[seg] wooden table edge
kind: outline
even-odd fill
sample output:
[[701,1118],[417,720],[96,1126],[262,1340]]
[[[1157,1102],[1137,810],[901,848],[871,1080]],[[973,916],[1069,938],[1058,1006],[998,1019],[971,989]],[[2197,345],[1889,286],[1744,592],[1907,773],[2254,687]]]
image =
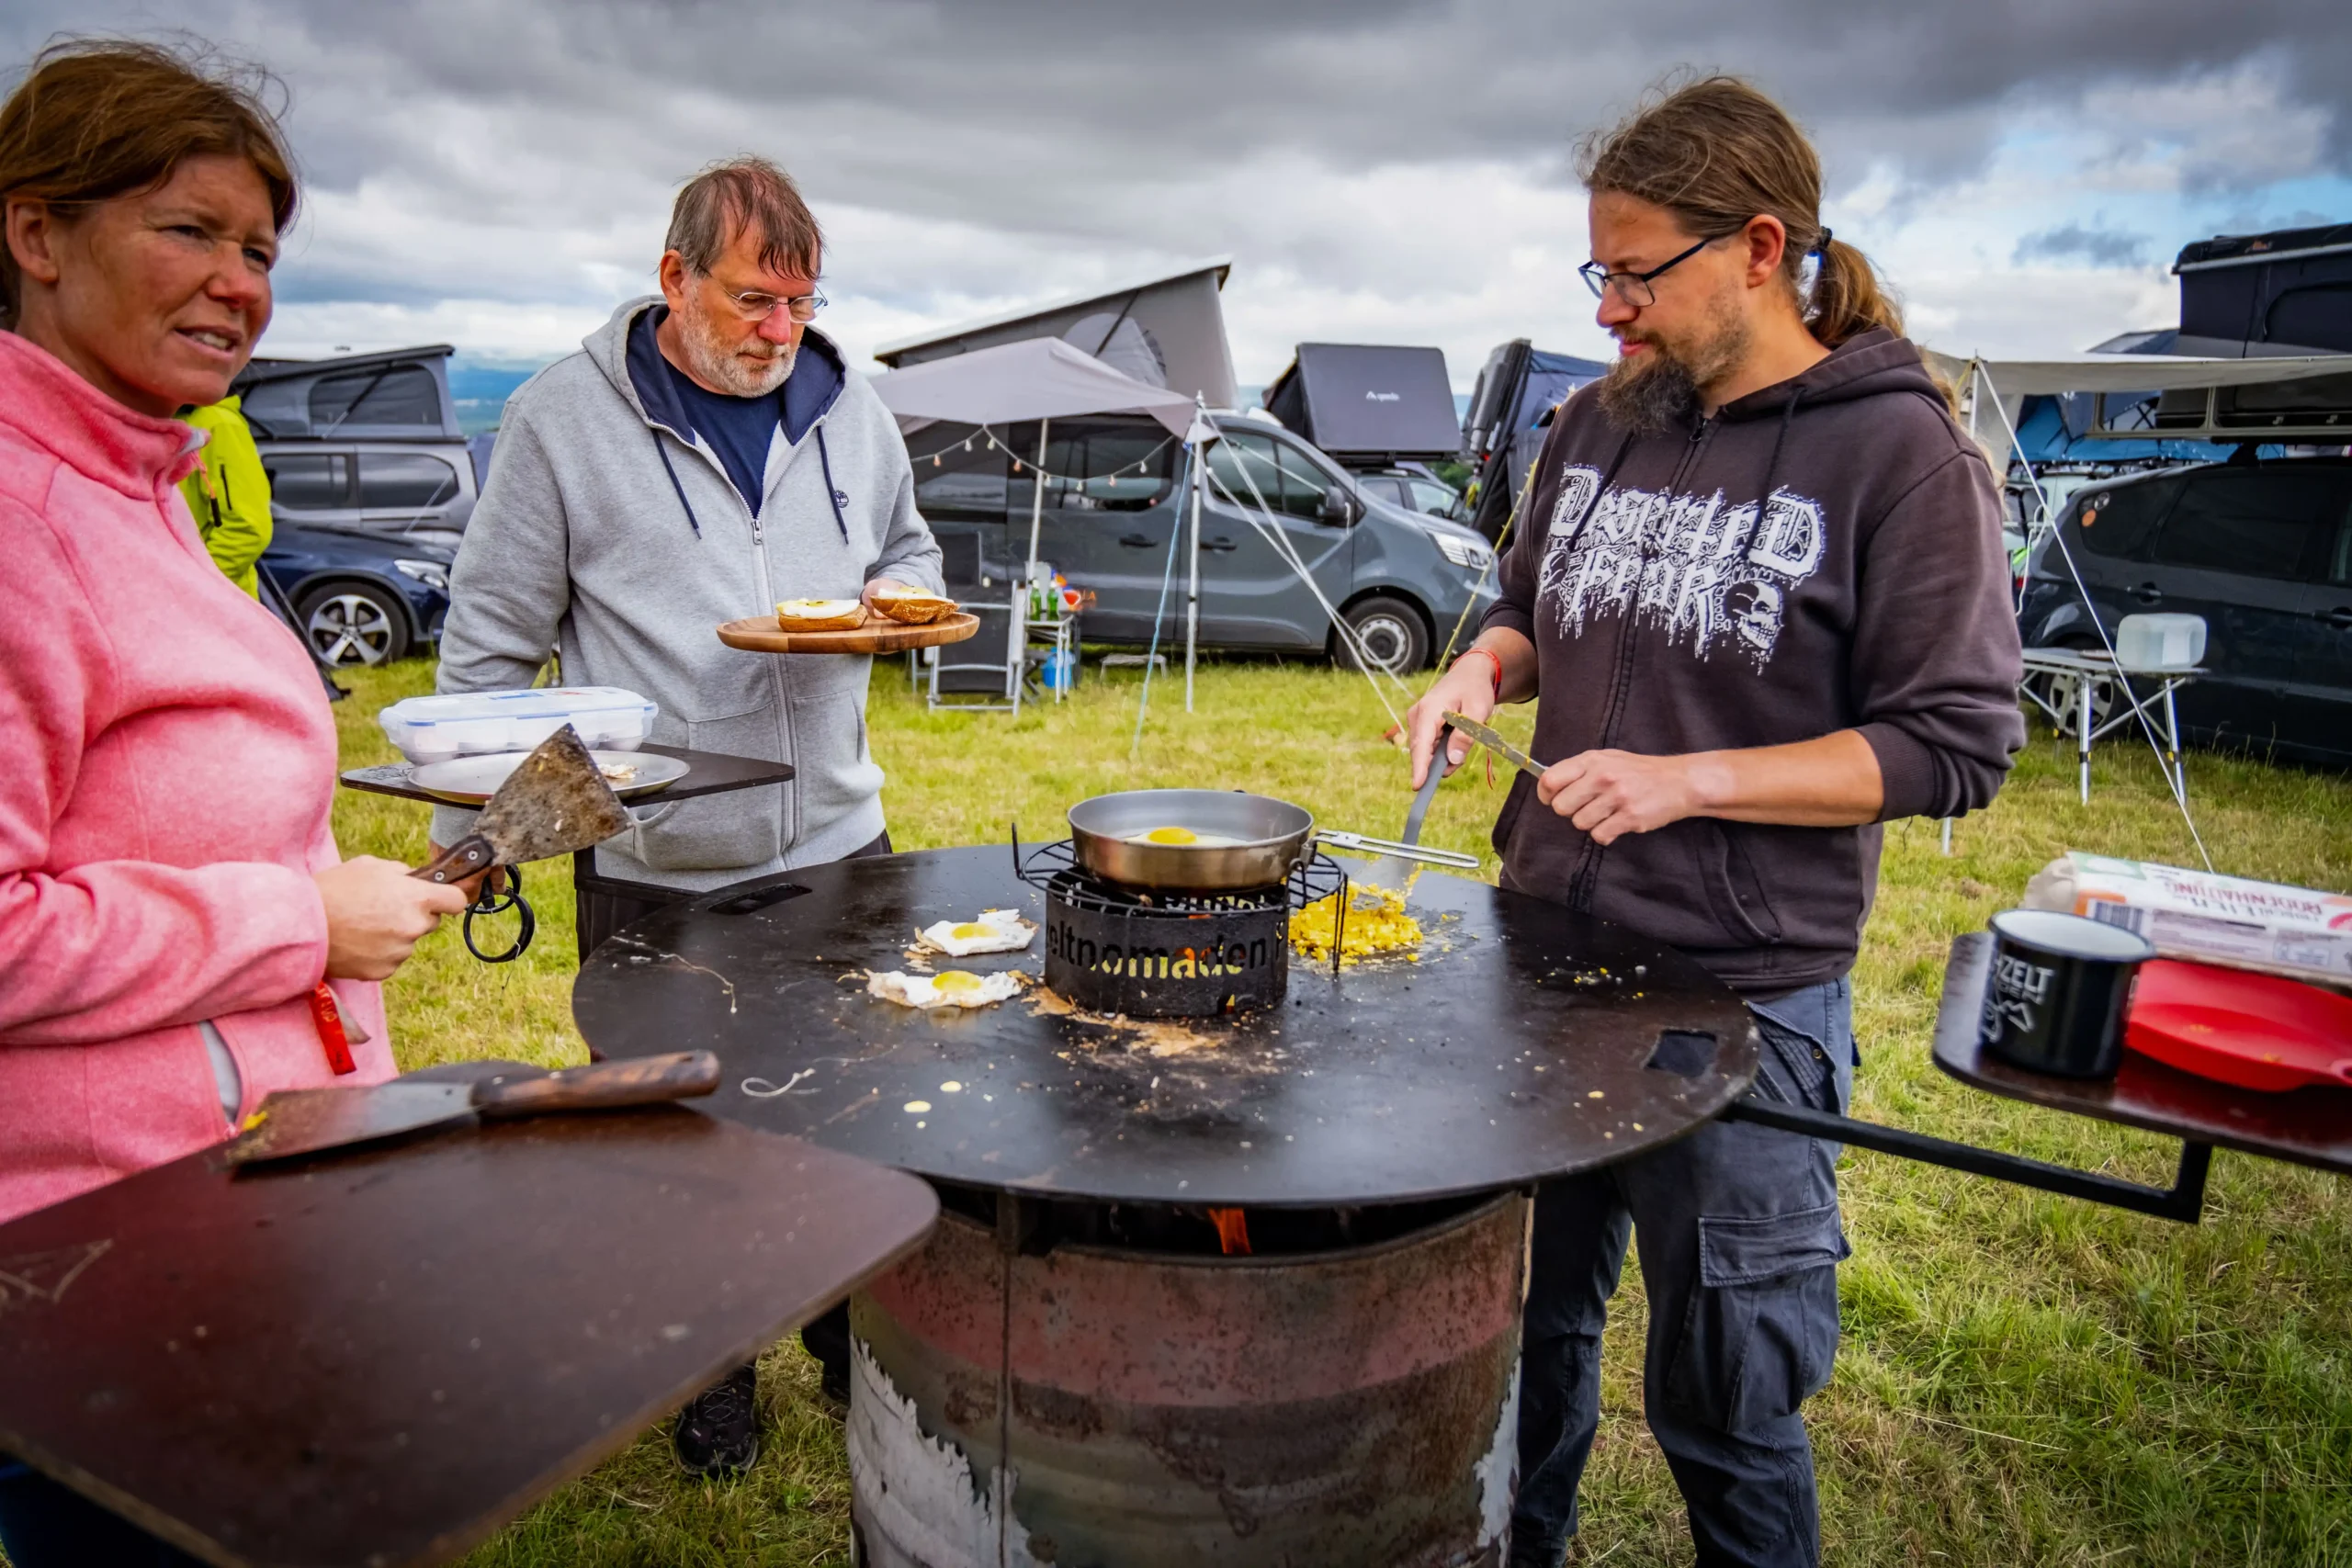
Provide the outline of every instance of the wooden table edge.
[[[521,1489],[500,1503],[495,1516],[485,1524],[437,1538],[419,1555],[384,1568],[435,1568],[456,1560],[492,1538],[538,1504],[627,1449],[676,1406],[665,1400],[652,1402],[614,1426],[614,1435],[593,1445],[576,1463],[554,1472],[552,1478]],[[930,1198],[931,1216],[916,1234],[878,1262],[849,1281],[842,1300],[845,1301],[874,1280],[910,1258],[926,1244],[936,1226],[940,1211],[935,1187],[919,1176],[869,1161],[879,1171],[917,1184]],[[720,1359],[711,1377],[712,1383],[822,1314],[823,1307],[805,1316],[791,1314],[772,1331],[735,1348]],[[247,1568],[232,1560],[221,1568]]]
[[[399,1561],[384,1559],[380,1568],[439,1568],[492,1538],[544,1499],[583,1476],[632,1444],[673,1407],[668,1400],[654,1400],[617,1421],[577,1459],[503,1497],[482,1523],[434,1538],[420,1553]],[[5,1415],[0,1415],[0,1450],[141,1529],[219,1568],[265,1568],[256,1559],[240,1556],[216,1541],[73,1464],[41,1455],[40,1447],[7,1430]],[[936,1227],[939,1207],[935,1188],[919,1176],[876,1164],[876,1170],[921,1189],[930,1201],[931,1216],[906,1242],[848,1282],[842,1300],[918,1252]],[[822,1314],[822,1307],[805,1315],[789,1313],[776,1327],[745,1344],[735,1344],[718,1359],[710,1378],[713,1382]]]

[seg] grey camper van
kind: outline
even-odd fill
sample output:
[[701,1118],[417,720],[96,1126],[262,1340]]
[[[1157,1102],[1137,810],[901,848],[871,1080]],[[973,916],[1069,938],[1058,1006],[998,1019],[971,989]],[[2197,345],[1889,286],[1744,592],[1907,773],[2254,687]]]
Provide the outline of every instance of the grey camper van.
[[[1327,603],[1353,627],[1373,660],[1400,674],[1425,667],[1467,613],[1465,642],[1495,593],[1489,546],[1465,526],[1385,500],[1315,447],[1270,418],[1223,412],[1211,416],[1222,437],[1208,448],[1209,490],[1200,526],[1200,638],[1205,648],[1341,655]],[[1087,641],[1143,646],[1159,626],[1162,648],[1182,639],[1190,502],[1182,445],[1153,422],[1125,415],[1051,421],[1046,450],[1038,558],[1096,599],[1080,625]],[[919,506],[954,563],[979,580],[950,590],[1001,588],[1025,558],[1036,473],[1025,464],[1018,474],[1005,452],[1035,452],[1039,431],[1035,422],[999,429],[1000,448],[969,428],[936,423],[910,437]],[[1310,590],[1289,563],[1294,552],[1316,585]]]

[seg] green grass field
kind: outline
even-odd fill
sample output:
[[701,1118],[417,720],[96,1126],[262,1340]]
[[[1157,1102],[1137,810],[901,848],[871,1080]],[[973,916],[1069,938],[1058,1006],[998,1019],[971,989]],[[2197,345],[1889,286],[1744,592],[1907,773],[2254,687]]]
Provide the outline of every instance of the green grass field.
[[[2352,1564],[2352,1184],[2223,1152],[2214,1159],[2206,1222],[2193,1229],[1850,1151],[1840,1171],[1854,1258],[1842,1270],[1843,1345],[1833,1385],[1808,1407],[1820,1461],[1826,1560],[1838,1565]],[[1385,719],[1363,680],[1308,664],[1218,663],[1202,671],[1195,715],[1182,713],[1182,680],[1158,680],[1140,753],[1129,760],[1137,673],[1089,678],[1073,701],[1008,716],[930,714],[888,661],[876,667],[870,724],[894,840],[907,850],[1052,833],[1069,803],[1108,789],[1210,783],[1247,786],[1299,801],[1328,826],[1393,834],[1406,807],[1403,759],[1378,739]],[[1948,859],[1931,822],[1891,829],[1877,906],[1856,973],[1860,1116],[2149,1181],[2168,1182],[2173,1153],[2161,1140],[1998,1100],[1956,1085],[1931,1067],[1927,1044],[1948,939],[2017,900],[2030,874],[2067,847],[2190,864],[2195,856],[2146,749],[2110,743],[2097,754],[2092,803],[2077,804],[2071,755],[2040,730],[1995,807],[1960,824]],[[838,1420],[815,1399],[813,1366],[785,1347],[763,1363],[768,1448],[755,1472],[728,1485],[685,1481],[657,1431],[516,1523],[470,1559],[482,1567],[846,1563],[847,1481]],[[567,1008],[573,947],[564,867],[531,869],[541,932],[526,961],[495,969],[470,962],[451,930],[434,937],[389,988],[396,1047],[402,1066],[493,1054],[561,1066],[584,1057]],[[2218,868],[2238,874],[2352,889],[2352,781],[2197,753],[2188,765],[2192,805]],[[1643,1564],[1690,1560],[1679,1501],[1640,1415],[1643,1301],[1632,1269],[1609,1334],[1610,1379],[1575,1562]],[[356,694],[339,708],[347,765],[391,758],[373,716],[385,702],[429,688],[430,665],[414,661],[348,677]],[[416,806],[345,792],[336,818],[344,852],[420,859],[427,815]],[[1480,852],[1501,795],[1468,773],[1439,795],[1426,840]],[[1531,714],[1514,711],[1504,727],[1523,739]]]

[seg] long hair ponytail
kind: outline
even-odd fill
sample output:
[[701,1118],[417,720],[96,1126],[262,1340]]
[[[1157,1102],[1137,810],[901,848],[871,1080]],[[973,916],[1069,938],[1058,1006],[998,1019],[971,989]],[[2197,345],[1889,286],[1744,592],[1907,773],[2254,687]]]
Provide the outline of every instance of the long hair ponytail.
[[1883,327],[1899,336],[1905,332],[1899,306],[1885,289],[1866,255],[1857,248],[1835,238],[1824,228],[1815,248],[1820,262],[1808,303],[1807,325],[1819,340],[1832,348],[1871,328]]
[[[1716,239],[1736,232],[1758,214],[1777,218],[1787,233],[1781,273],[1815,337],[1832,349],[1863,332],[1881,326],[1901,336],[1902,313],[1862,251],[1832,236],[1818,216],[1823,181],[1819,158],[1806,136],[1777,104],[1746,81],[1714,73],[1657,93],[1619,126],[1589,135],[1578,148],[1578,172],[1589,191],[1621,193],[1673,211],[1695,238]],[[1820,262],[1808,299],[1804,288],[1804,263],[1815,254]]]

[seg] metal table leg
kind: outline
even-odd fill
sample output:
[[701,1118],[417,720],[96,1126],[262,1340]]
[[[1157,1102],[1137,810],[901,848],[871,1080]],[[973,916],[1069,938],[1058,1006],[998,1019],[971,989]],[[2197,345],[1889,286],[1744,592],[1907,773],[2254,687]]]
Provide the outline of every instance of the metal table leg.
[[2091,673],[2085,670],[2078,679],[2078,753],[2079,792],[2082,804],[2087,805],[2089,792],[2093,712]]
[[2186,801],[2185,761],[2181,754],[2174,693],[2178,682],[2168,678],[2163,682],[2162,694],[2165,716],[2168,746],[2167,760],[2177,795],[2185,807]]

